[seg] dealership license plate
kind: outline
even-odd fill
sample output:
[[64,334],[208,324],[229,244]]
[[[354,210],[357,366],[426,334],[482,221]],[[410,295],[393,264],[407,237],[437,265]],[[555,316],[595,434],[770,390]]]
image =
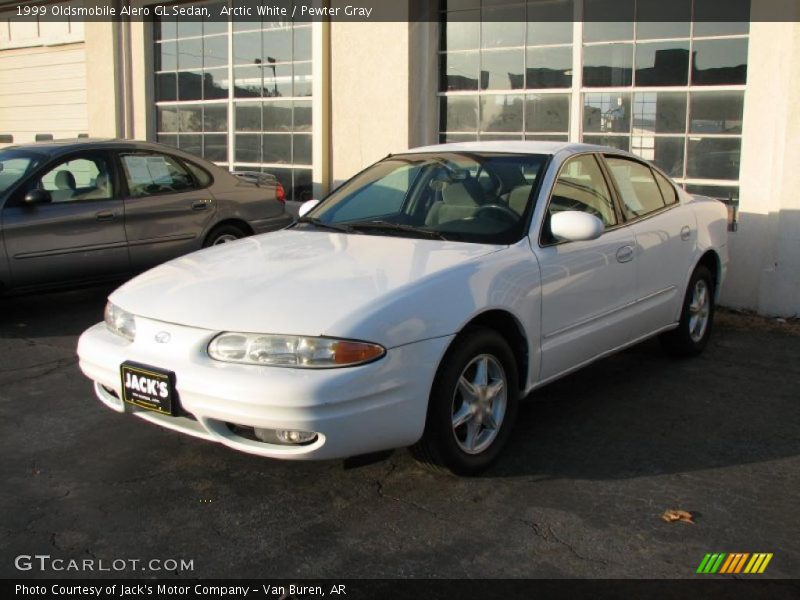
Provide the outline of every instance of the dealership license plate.
[[172,416],[176,415],[177,403],[175,388],[175,377],[173,372],[131,362],[121,364],[122,389],[123,401],[137,407]]

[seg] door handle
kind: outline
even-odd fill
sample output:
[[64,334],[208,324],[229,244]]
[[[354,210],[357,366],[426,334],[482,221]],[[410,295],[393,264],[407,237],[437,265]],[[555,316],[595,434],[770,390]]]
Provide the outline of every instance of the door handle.
[[616,253],[616,258],[618,262],[623,263],[629,262],[633,259],[634,255],[634,250],[631,246],[627,245],[618,249]]
[[110,211],[103,211],[96,213],[96,221],[109,221],[115,219],[115,214]]
[[688,241],[691,237],[691,230],[689,226],[683,226],[680,232],[680,236],[682,241]]
[[199,211],[206,210],[211,202],[210,200],[200,200],[192,203],[191,206],[192,210]]

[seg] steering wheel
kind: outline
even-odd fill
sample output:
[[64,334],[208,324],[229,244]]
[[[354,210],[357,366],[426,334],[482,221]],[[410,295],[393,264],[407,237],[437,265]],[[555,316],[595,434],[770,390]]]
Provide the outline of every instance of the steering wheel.
[[482,213],[490,213],[500,215],[502,219],[515,226],[520,221],[520,215],[518,214],[510,208],[504,205],[495,203],[490,203],[479,207],[475,213],[475,217],[479,218]]

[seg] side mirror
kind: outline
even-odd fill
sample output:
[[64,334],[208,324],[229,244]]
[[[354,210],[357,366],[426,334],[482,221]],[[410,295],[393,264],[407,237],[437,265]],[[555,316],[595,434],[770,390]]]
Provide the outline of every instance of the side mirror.
[[593,240],[598,238],[604,233],[604,224],[598,217],[581,211],[563,211],[552,215],[550,221],[550,230],[553,236],[560,240],[573,241],[580,241]]
[[36,188],[38,189],[29,190],[24,197],[24,203],[30,206],[49,203],[52,202],[52,195],[46,190]]
[[305,202],[299,207],[298,214],[299,217],[303,217],[320,203],[320,200],[312,199]]

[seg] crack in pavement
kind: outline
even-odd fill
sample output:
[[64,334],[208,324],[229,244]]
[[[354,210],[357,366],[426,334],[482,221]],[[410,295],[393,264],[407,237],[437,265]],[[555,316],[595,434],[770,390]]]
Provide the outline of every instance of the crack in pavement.
[[77,357],[72,357],[68,359],[60,359],[17,369],[0,370],[0,374],[11,371],[22,370],[28,370],[40,367],[49,364],[54,365],[43,371],[20,377],[14,377],[12,381],[4,381],[0,380],[0,383],[8,385],[27,381],[32,379],[36,379],[47,376],[73,365],[77,363]]
[[541,527],[538,523],[520,519],[516,519],[521,523],[532,529],[536,536],[549,543],[558,543],[566,548],[577,558],[583,561],[589,562],[593,562],[608,566],[609,562],[602,559],[584,556],[576,551],[574,547],[569,543],[562,539],[555,533],[550,525],[546,524],[546,531],[542,531]]

